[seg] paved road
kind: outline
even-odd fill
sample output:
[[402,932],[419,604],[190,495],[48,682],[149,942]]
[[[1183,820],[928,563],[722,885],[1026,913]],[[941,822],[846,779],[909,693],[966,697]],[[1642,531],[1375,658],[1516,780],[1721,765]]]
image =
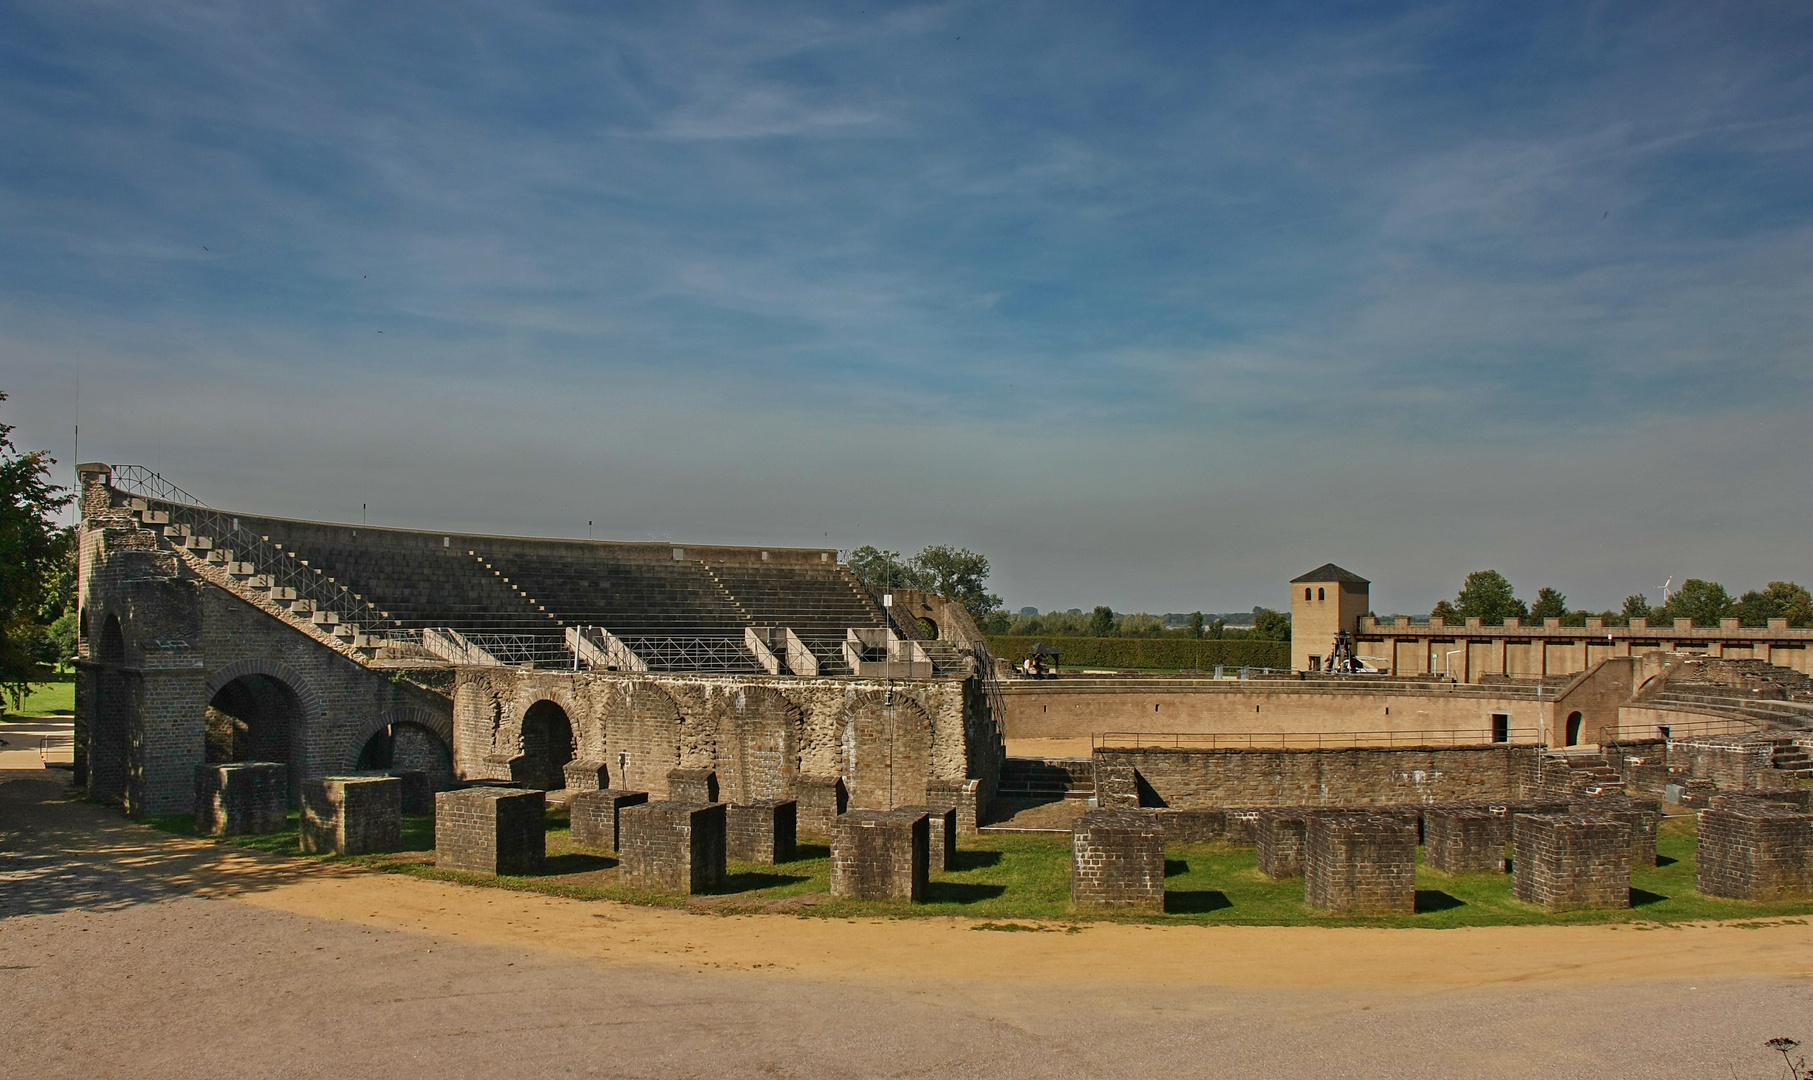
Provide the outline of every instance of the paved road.
[[[909,1077],[1775,1077],[1781,1072],[1759,1043],[1784,1032],[1813,1042],[1813,991],[1796,979],[1668,980],[1435,991],[1295,990],[1140,986],[1125,971],[1105,970],[1101,985],[1034,986],[1018,981],[800,977],[620,964],[293,914],[230,897],[168,843],[93,807],[67,803],[43,773],[0,779],[0,1002],[6,1021],[0,1073],[17,1077],[314,1076]],[[1416,950],[1425,932],[1401,931],[1404,949]],[[282,874],[260,878],[266,888],[282,889]]]

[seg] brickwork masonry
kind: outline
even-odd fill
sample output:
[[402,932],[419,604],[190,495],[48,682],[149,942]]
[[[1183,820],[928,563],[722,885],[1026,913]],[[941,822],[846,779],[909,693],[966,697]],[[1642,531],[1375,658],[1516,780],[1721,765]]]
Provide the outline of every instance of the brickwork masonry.
[[436,802],[435,841],[436,867],[484,874],[513,875],[531,874],[540,871],[545,855],[545,795],[541,791],[483,786],[437,793]]
[[1097,810],[1086,812],[1074,821],[1072,833],[1072,902],[1080,909],[1108,909],[1156,913],[1164,911],[1164,828],[1153,815],[1131,811]]
[[1513,848],[1514,894],[1517,899],[1555,912],[1580,908],[1628,908],[1630,904],[1630,824],[1611,817],[1568,814],[1536,815],[1518,814],[1513,821]]
[[1400,818],[1369,814],[1317,814],[1309,820],[1304,865],[1306,905],[1339,914],[1408,915],[1415,913],[1416,827]]

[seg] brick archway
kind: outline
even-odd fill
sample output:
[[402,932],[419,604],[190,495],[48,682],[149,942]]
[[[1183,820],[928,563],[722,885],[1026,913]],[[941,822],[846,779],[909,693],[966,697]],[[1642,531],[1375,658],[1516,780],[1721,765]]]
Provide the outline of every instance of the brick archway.
[[333,772],[351,772],[356,770],[363,749],[372,738],[382,731],[402,725],[411,725],[422,728],[433,734],[446,750],[450,762],[452,757],[453,732],[451,715],[442,715],[427,709],[414,706],[402,706],[386,711],[361,727],[347,746],[343,747],[335,757]]

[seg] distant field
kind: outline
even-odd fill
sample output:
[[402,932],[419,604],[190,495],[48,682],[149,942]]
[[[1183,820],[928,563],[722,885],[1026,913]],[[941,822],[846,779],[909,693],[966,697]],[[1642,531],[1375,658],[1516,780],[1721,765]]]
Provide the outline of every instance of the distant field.
[[[20,715],[29,716],[72,716],[74,709],[74,681],[64,681],[32,684],[30,693],[25,697]],[[7,711],[11,710],[10,695],[5,702]]]

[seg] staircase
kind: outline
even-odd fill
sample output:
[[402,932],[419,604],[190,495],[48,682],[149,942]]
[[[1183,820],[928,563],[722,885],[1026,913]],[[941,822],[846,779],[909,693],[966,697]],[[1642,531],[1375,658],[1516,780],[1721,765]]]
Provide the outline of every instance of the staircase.
[[1789,774],[1797,781],[1813,780],[1813,757],[1805,746],[1794,743],[1777,743],[1772,755],[1771,768]]
[[1625,788],[1625,782],[1619,772],[1611,766],[1601,750],[1553,751],[1543,757],[1543,787],[1545,792],[1556,796],[1577,795],[1596,796],[1622,794]]
[[1004,761],[996,791],[997,799],[1036,802],[1054,802],[1062,800],[1087,801],[1094,796],[1093,760],[1087,758],[1069,759],[1009,758]]

